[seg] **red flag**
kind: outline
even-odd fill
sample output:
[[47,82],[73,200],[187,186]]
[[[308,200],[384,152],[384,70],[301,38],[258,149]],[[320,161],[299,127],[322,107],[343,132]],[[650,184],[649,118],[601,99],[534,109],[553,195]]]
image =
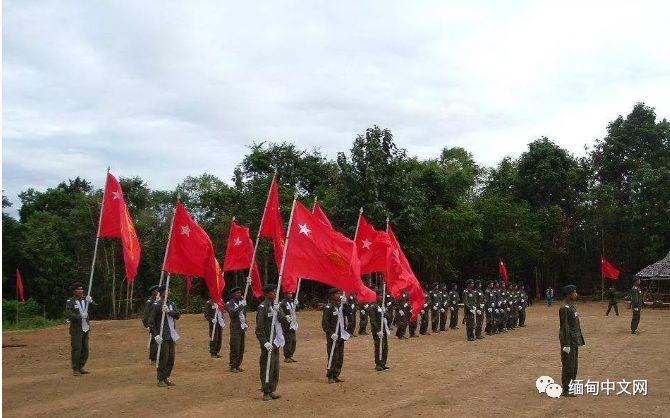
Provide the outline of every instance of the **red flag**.
[[290,242],[287,250],[284,268],[284,274],[293,277],[301,277],[320,282],[339,289],[348,294],[356,293],[361,302],[373,302],[376,298],[375,293],[364,285],[360,277],[359,265],[355,243],[350,239],[326,225],[299,202],[296,202],[290,234]]
[[332,229],[334,228],[326,215],[323,211],[318,203],[319,202],[314,202],[312,212],[317,219],[318,219],[327,226]]
[[391,244],[389,236],[386,232],[375,230],[373,226],[368,223],[362,213],[359,216],[358,232],[356,237],[356,241],[360,264],[361,274],[368,274],[374,272],[382,272],[386,271],[386,264],[387,251]]
[[502,279],[507,283],[509,282],[509,278],[507,269],[505,264],[502,259],[499,259],[499,273]]
[[128,282],[130,283],[136,278],[141,253],[141,249],[134,225],[126,204],[120,184],[112,174],[108,172],[103,201],[103,211],[100,223],[100,237],[105,237],[120,238],[122,245],[125,269]]
[[24,293],[24,288],[23,284],[22,277],[18,268],[16,270],[16,284],[18,299],[21,302],[25,302]]
[[387,251],[387,266],[385,278],[391,294],[396,298],[400,296],[404,290],[407,290],[412,310],[412,320],[415,319],[423,307],[425,300],[425,294],[404,253],[392,230],[389,225],[387,228],[387,234],[391,244]]
[[[223,271],[243,270],[250,269],[252,260],[254,247],[250,235],[249,228],[241,226],[234,219],[231,224],[224,261]],[[254,296],[259,298],[263,295],[261,282],[257,263],[254,262],[254,267],[251,271],[251,285]]]
[[619,279],[620,270],[612,264],[609,260],[604,257],[601,257],[601,273],[604,278],[615,280]]
[[181,202],[178,202],[175,211],[173,229],[170,236],[169,248],[165,264],[165,271],[176,274],[181,274],[187,276],[196,276],[204,278],[206,284],[209,290],[210,296],[215,302],[221,302],[221,294],[225,285],[218,262],[216,261],[213,245],[209,236],[190,216]]

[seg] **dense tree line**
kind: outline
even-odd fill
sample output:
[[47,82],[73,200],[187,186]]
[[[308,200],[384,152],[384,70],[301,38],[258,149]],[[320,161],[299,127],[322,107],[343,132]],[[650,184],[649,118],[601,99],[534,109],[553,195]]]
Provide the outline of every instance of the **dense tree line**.
[[[583,158],[577,158],[544,136],[532,142],[518,159],[506,157],[492,168],[478,166],[469,152],[461,148],[445,148],[435,159],[419,160],[396,146],[391,131],[374,126],[355,138],[351,149],[334,160],[325,157],[317,150],[300,150],[290,143],[256,142],[236,168],[230,183],[210,174],[187,178],[173,190],[150,190],[143,178],[120,178],[142,245],[142,260],[133,295],[138,301],[146,295],[146,288],[158,280],[172,210],[178,189],[187,207],[211,235],[218,255],[222,257],[232,216],[257,232],[271,176],[277,170],[285,222],[288,218],[295,183],[299,185],[299,198],[308,205],[317,197],[337,228],[353,236],[359,207],[363,207],[369,220],[382,229],[388,215],[418,277],[427,286],[433,282],[462,281],[469,277],[497,278],[497,260],[503,257],[514,281],[525,282],[531,289],[575,283],[586,293],[600,294],[599,260],[602,253],[622,268],[621,290],[629,285],[632,274],[668,252],[670,241],[670,123],[665,119],[657,121],[654,109],[638,103],[627,117],[618,117],[607,126],[607,136],[596,141]],[[93,189],[90,182],[78,177],[41,192],[31,189],[21,192],[18,220],[3,213],[3,286],[6,297],[13,294],[15,267],[19,267],[24,275],[27,294],[46,307],[49,316],[60,315],[70,282],[88,280],[102,191]],[[98,302],[97,316],[112,315],[112,288],[117,298],[122,293],[123,269],[119,243],[103,239],[99,250],[93,296]],[[263,242],[258,256],[265,280],[276,281],[276,272],[269,243]],[[205,296],[204,285],[196,280],[194,294]],[[228,284],[242,281],[242,274],[226,276]],[[175,294],[183,295],[183,280],[176,280]],[[319,285],[307,285],[307,295],[318,293]],[[3,196],[3,209],[10,204]]]

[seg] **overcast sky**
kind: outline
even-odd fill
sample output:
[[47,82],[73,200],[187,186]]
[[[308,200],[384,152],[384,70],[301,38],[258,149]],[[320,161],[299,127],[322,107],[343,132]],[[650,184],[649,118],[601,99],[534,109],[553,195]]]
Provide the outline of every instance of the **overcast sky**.
[[603,136],[608,122],[629,112],[638,100],[656,108],[658,116],[670,118],[670,3],[666,1],[545,1],[358,1],[304,2],[174,1],[46,1],[4,0],[3,13],[3,190],[14,203],[17,193],[30,187],[43,189],[79,175],[101,187],[107,165],[119,176],[142,176],[152,188],[171,189],[186,176],[210,172],[228,181],[252,140],[289,140],[304,148],[318,147],[327,157],[348,150],[354,137],[373,124],[391,129],[398,144],[421,158],[435,157],[444,146],[465,146],[480,164],[493,165],[506,155],[518,156],[532,140],[545,135],[577,155],[582,155],[584,146]]

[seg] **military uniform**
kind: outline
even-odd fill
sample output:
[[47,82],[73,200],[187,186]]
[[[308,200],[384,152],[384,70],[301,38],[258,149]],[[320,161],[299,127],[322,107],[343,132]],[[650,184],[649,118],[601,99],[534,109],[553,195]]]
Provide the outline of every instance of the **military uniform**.
[[570,381],[575,380],[578,368],[578,347],[585,344],[582,334],[577,310],[573,303],[566,303],[559,311],[560,328],[559,329],[559,338],[561,346],[562,378],[562,386],[565,395],[568,392]]
[[284,356],[285,362],[293,362],[293,356],[295,352],[297,341],[296,332],[298,328],[295,303],[290,300],[284,300],[280,302],[279,307],[287,321],[282,322],[282,327],[285,339],[284,352]]
[[508,305],[509,309],[508,323],[507,325],[508,329],[515,329],[518,321],[518,313],[517,296],[517,292],[513,286],[512,288],[508,293]]
[[475,338],[480,339],[484,338],[481,334],[484,320],[485,304],[485,297],[483,292],[479,285],[475,290],[476,301],[475,328]]
[[145,303],[142,316],[142,321],[143,325],[148,331],[150,337],[149,342],[149,358],[152,364],[155,364],[157,351],[158,346],[154,338],[156,336],[151,332],[151,328],[149,322],[149,318],[155,302],[157,301],[153,298],[149,298]]
[[426,295],[425,301],[422,309],[420,313],[420,324],[419,333],[422,335],[426,335],[429,327],[429,322],[431,306],[430,303],[430,296]]
[[359,308],[359,329],[358,334],[361,335],[367,335],[366,331],[369,320],[369,314],[368,312],[369,304],[365,303],[367,304],[362,304]]
[[[203,305],[203,315],[208,324],[208,328],[209,350],[211,357],[221,358],[219,354],[222,344],[222,332],[225,325],[223,312],[215,306],[217,304],[210,299]],[[212,339],[212,331],[214,333]]]
[[631,329],[631,333],[633,334],[637,333],[637,329],[639,324],[641,311],[644,306],[643,298],[641,289],[636,285],[634,285],[631,290],[631,308],[632,312]]
[[396,336],[401,339],[405,338],[405,336],[410,318],[409,314],[409,304],[404,297],[397,305],[396,317],[397,319],[397,327]]
[[66,300],[66,315],[69,322],[69,330],[71,342],[71,366],[74,373],[81,373],[87,361],[89,354],[89,341],[90,325],[88,319],[88,310],[89,302],[84,298],[77,298],[73,296]]
[[245,349],[245,337],[248,326],[246,319],[246,301],[243,299],[238,301],[231,299],[226,304],[226,309],[228,312],[230,320],[229,358],[229,364],[231,371],[241,371],[240,367],[242,363]]
[[[322,328],[325,334],[326,342],[327,358],[330,358],[332,350],[332,359],[330,367],[327,371],[326,377],[337,381],[341,372],[343,366],[344,354],[344,342],[348,340],[350,335],[346,329],[343,311],[343,307],[335,305],[331,300],[325,307],[322,316]],[[335,335],[336,339],[331,338]],[[332,345],[335,344],[334,350]]]
[[[384,321],[382,321],[382,308],[379,304],[376,303],[370,304],[368,309],[371,329],[374,345],[375,368],[379,371],[387,369],[388,345],[388,336],[390,332],[388,328],[388,322],[390,319],[388,313],[384,313]],[[381,358],[380,355],[380,341],[381,343]]]
[[406,299],[405,304],[407,305],[405,308],[405,314],[407,318],[408,324],[409,334],[410,338],[418,337],[417,330],[420,319],[419,314],[416,318],[412,318],[412,308],[410,303]]
[[351,336],[355,336],[356,325],[357,301],[355,295],[351,294],[347,299],[347,302],[343,306],[343,311],[345,315],[346,329]]
[[[262,390],[265,395],[269,395],[275,392],[279,379],[279,348],[283,347],[285,342],[281,325],[286,320],[281,311],[277,307],[277,322],[275,326],[273,341],[270,342],[270,337],[272,326],[272,319],[274,310],[273,305],[273,301],[265,299],[258,307],[256,318],[256,324],[255,333],[260,345],[260,359],[259,361]],[[266,374],[268,355],[270,353],[270,359],[269,380],[266,384]],[[265,347],[265,343],[270,343],[270,351]]]
[[509,314],[511,310],[509,306],[509,291],[504,287],[500,287],[500,295],[499,304],[501,312],[500,319],[499,332],[506,332],[508,325]]
[[474,341],[475,337],[474,333],[477,298],[475,291],[469,289],[465,289],[463,293],[463,299],[465,315],[466,327],[466,335],[468,341]]
[[440,325],[441,293],[438,289],[434,289],[429,293],[430,303],[430,310],[431,328],[433,333],[437,333],[439,329]]
[[396,302],[394,298],[390,295],[386,294],[386,311],[389,317],[389,325],[392,329],[393,326],[396,322],[396,317],[395,313],[396,307]]
[[494,290],[490,281],[484,292],[485,315],[486,323],[484,330],[487,335],[492,335],[493,331],[494,323],[494,293],[493,295]]
[[528,294],[522,288],[519,292],[518,307],[518,323],[519,327],[525,327],[526,311],[528,304]]
[[608,301],[609,299],[608,307],[606,312],[606,316],[608,316],[612,308],[614,308],[614,310],[617,317],[619,315],[618,310],[618,302],[616,294],[614,288],[609,288],[608,291]]
[[459,307],[460,297],[456,289],[449,292],[448,296],[450,315],[450,320],[449,327],[453,329],[457,328],[458,324],[458,313]]
[[180,318],[180,313],[175,304],[168,299],[165,304],[168,310],[165,315],[162,332],[160,332],[161,328],[163,301],[153,304],[149,320],[152,334],[157,336],[161,335],[162,341],[159,345],[160,353],[157,371],[157,378],[158,382],[168,382],[175,362],[175,344],[180,337],[176,329],[176,325],[175,321]]

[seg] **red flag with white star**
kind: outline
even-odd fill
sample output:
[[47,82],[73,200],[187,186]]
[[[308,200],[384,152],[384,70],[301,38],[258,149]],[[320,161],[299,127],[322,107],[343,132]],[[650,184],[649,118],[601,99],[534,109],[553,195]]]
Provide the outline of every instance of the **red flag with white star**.
[[138,237],[135,230],[134,224],[127,207],[120,184],[116,178],[108,172],[103,201],[103,209],[100,224],[100,237],[120,238],[122,245],[125,269],[128,282],[132,283],[136,276],[141,254],[141,249]]
[[361,274],[368,274],[374,272],[384,272],[386,269],[386,262],[387,250],[390,246],[391,242],[387,233],[383,231],[376,231],[372,225],[368,223],[362,213],[359,216],[358,232],[356,238],[357,247],[360,263]]
[[295,206],[284,268],[284,274],[289,276],[307,278],[339,289],[349,294],[356,293],[361,302],[373,302],[376,298],[375,293],[364,285],[360,277],[359,263],[355,243],[347,237],[333,229],[314,215],[300,202],[296,202]]
[[173,229],[171,233],[169,247],[165,263],[165,271],[175,274],[202,277],[205,281],[212,299],[216,302],[221,302],[221,295],[225,285],[218,263],[215,258],[214,248],[211,240],[207,233],[192,219],[182,203],[178,202],[175,211]]
[[[223,271],[245,270],[251,268],[251,264],[254,246],[250,235],[249,228],[241,226],[233,219],[231,226],[225,255]],[[260,298],[263,294],[261,281],[257,263],[254,261],[254,267],[251,272],[251,285],[254,296]]]
[[404,253],[390,226],[387,226],[387,233],[391,244],[387,252],[387,267],[385,276],[391,295],[397,298],[401,296],[402,292],[406,290],[408,293],[412,314],[412,320],[415,319],[423,307],[425,300],[425,294]]

